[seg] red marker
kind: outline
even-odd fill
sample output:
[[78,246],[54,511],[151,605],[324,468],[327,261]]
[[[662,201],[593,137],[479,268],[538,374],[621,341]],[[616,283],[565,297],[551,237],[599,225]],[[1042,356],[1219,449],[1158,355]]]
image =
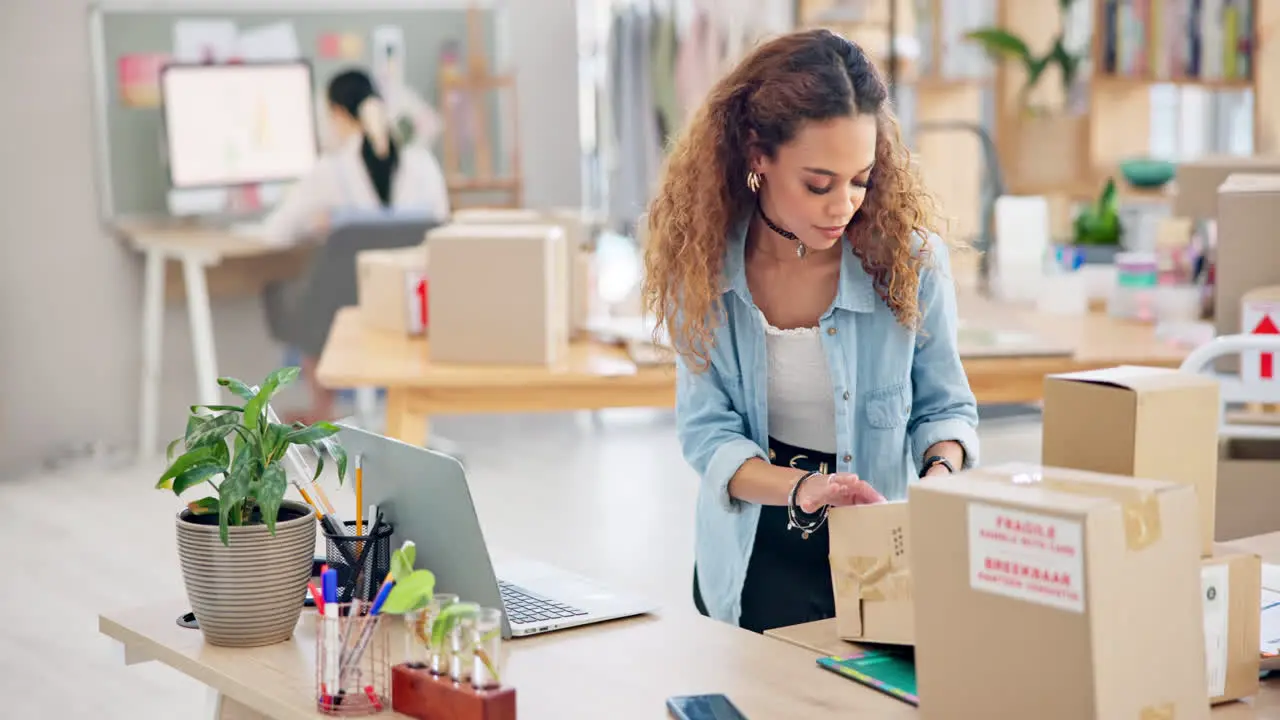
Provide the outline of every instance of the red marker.
[[324,605],[325,605],[322,593],[317,588],[314,584],[309,582],[308,585],[308,589],[311,595],[316,608],[319,613],[323,615]]
[[376,694],[372,685],[368,685],[365,689],[365,693],[373,704],[375,710],[379,711],[383,710],[383,706],[377,694]]

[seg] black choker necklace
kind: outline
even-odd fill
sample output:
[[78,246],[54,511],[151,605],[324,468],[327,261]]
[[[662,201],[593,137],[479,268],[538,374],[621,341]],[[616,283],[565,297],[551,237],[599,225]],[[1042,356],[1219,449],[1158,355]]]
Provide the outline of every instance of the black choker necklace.
[[806,247],[795,234],[780,227],[773,222],[764,212],[762,207],[758,204],[757,209],[760,216],[767,226],[774,232],[783,237],[796,243],[796,253],[797,257],[803,259],[807,251]]

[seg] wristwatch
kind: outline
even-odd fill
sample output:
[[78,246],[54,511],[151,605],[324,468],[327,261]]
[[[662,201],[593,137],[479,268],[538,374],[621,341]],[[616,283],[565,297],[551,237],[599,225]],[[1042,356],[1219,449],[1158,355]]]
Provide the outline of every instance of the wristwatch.
[[954,473],[955,469],[948,459],[942,456],[935,455],[930,457],[925,460],[920,470],[919,477],[923,478],[933,466],[940,464],[947,468],[950,473]]

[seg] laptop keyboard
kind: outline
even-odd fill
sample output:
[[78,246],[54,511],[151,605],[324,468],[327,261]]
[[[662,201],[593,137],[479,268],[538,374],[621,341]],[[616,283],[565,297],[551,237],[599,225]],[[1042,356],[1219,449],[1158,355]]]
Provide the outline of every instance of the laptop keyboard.
[[586,612],[578,608],[534,595],[519,587],[499,580],[500,592],[509,621],[514,624],[530,624],[587,615]]

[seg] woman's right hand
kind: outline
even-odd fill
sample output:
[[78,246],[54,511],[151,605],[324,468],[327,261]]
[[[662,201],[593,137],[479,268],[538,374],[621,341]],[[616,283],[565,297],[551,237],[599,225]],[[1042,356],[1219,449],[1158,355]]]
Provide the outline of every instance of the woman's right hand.
[[836,473],[827,475],[815,475],[804,481],[797,494],[797,504],[804,513],[809,514],[815,513],[824,506],[834,507],[885,502],[885,498],[868,483],[859,479],[857,475],[852,473]]

